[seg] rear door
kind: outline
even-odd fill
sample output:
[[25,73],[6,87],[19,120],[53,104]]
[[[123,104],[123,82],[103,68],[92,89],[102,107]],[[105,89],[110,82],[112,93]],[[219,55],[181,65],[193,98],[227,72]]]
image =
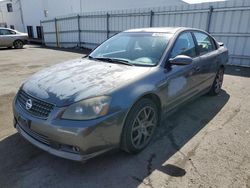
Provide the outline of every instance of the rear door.
[[2,33],[4,33],[2,28],[1,30],[0,28],[0,46],[3,47],[5,46],[4,34]]
[[210,36],[205,33],[197,31],[196,30],[193,34],[197,45],[198,53],[200,57],[200,61],[198,62],[197,67],[200,70],[196,73],[197,78],[200,82],[200,89],[202,90],[210,87],[214,80],[216,74],[217,68],[218,53],[217,52],[216,46],[213,40]]
[[6,46],[12,46],[15,39],[15,34],[17,34],[13,31],[8,29],[0,29],[0,45],[5,47]]

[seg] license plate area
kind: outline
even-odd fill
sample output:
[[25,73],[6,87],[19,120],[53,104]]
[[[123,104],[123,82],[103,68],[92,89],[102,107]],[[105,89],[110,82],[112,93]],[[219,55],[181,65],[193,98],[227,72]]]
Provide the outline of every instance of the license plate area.
[[18,125],[19,124],[21,126],[28,128],[30,128],[31,121],[27,119],[20,116],[17,118]]

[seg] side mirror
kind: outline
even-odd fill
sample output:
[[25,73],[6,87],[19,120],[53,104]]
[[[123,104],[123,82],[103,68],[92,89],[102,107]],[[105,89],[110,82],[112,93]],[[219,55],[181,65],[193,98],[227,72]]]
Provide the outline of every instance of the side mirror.
[[219,46],[224,46],[224,43],[220,42],[218,42]]
[[190,57],[185,55],[179,55],[174,58],[170,58],[169,61],[171,65],[188,65],[192,63],[193,61],[194,60]]

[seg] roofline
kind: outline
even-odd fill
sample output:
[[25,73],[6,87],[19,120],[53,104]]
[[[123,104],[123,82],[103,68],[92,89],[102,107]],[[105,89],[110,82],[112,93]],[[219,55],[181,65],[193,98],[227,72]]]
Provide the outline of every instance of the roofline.
[[[193,28],[183,27],[150,27],[146,28],[139,28],[129,29],[122,32],[136,32],[134,33],[139,32],[137,33],[142,32],[155,32],[170,33],[174,34],[183,30],[186,30],[191,29]],[[159,29],[159,31],[156,30]]]
[[[186,27],[150,27],[146,28],[141,28],[129,29],[122,32],[135,32],[133,33],[148,32],[148,33],[157,32],[168,33],[173,34],[180,33],[186,31],[198,31],[203,32],[207,34],[211,35],[211,34],[204,30],[196,28]],[[157,31],[158,28],[161,31]],[[166,29],[165,31],[163,30]]]

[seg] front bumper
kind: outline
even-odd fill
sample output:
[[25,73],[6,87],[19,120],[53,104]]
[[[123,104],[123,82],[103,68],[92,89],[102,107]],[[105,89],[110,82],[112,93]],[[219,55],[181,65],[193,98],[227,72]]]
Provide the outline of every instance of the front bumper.
[[[54,118],[60,109],[55,108],[52,112],[48,119],[41,119],[33,116],[21,107],[18,102],[14,101],[13,105],[14,125],[18,131],[23,137],[34,145],[54,155],[64,158],[77,161],[83,161],[94,157],[111,149],[119,147],[120,141],[120,137],[122,130],[123,121],[125,114],[125,112],[120,111],[98,119],[86,121],[79,121],[63,120]],[[25,120],[25,124],[22,120]]]

